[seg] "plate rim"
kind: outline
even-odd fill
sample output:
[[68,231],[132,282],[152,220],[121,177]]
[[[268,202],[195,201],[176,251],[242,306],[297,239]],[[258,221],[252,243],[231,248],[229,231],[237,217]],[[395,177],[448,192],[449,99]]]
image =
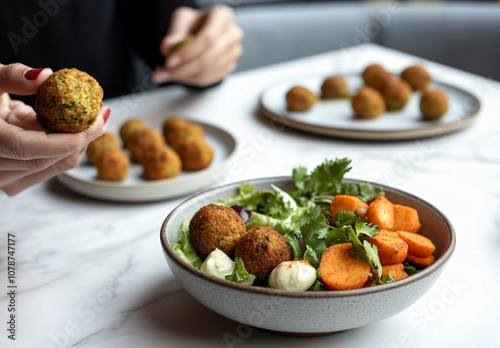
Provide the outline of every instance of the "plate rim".
[[[272,89],[288,81],[306,79],[325,78],[334,74],[324,75],[316,75],[288,77],[270,84],[262,91],[259,97],[259,108],[260,113],[272,120],[286,126],[311,133],[341,138],[361,140],[402,140],[415,139],[438,136],[454,132],[464,128],[472,123],[478,116],[481,106],[481,102],[476,95],[459,87],[433,79],[433,82],[445,87],[457,90],[474,99],[477,106],[472,110],[465,117],[450,123],[442,124],[437,124],[430,127],[405,130],[379,130],[349,129],[334,127],[328,127],[320,126],[305,122],[298,121],[290,118],[282,114],[274,112],[266,107],[263,101],[265,95]],[[360,76],[359,72],[336,73],[341,76],[352,75]],[[397,75],[392,72],[393,75]]]

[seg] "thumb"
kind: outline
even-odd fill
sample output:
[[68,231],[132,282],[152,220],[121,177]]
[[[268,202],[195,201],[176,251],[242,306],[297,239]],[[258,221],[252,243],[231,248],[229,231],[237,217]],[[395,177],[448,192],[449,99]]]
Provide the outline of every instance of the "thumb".
[[34,69],[19,63],[15,63],[7,65],[0,64],[0,93],[9,93],[21,95],[26,95],[35,93],[41,84],[52,72],[51,68]]

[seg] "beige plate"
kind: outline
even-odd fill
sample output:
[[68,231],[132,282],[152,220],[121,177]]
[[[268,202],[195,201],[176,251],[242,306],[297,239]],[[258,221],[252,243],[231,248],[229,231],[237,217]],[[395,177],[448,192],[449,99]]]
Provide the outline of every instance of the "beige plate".
[[[455,131],[465,127],[471,123],[476,117],[480,108],[480,102],[477,97],[461,89],[439,82],[433,82],[430,88],[444,91],[449,96],[449,110],[441,120],[430,122],[422,121],[419,109],[420,93],[414,92],[405,108],[396,112],[386,112],[376,119],[370,120],[359,120],[354,118],[351,105],[350,99],[338,100],[320,100],[311,110],[303,112],[292,112],[287,110],[285,96],[288,90],[295,85],[301,85],[320,95],[321,85],[325,77],[295,78],[279,82],[265,89],[260,99],[260,110],[266,116],[287,126],[313,133],[337,137],[366,140],[395,140],[412,139],[437,136]],[[351,93],[361,87],[363,82],[359,74],[347,74],[346,77]]]

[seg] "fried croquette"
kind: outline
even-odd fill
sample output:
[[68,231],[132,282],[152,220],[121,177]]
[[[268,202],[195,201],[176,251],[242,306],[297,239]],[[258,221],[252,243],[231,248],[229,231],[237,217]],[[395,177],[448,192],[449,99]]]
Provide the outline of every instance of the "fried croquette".
[[286,98],[287,106],[288,110],[293,111],[306,111],[312,108],[315,104],[317,102],[318,98],[313,92],[306,88],[302,86],[293,86],[286,94]]
[[96,165],[98,174],[98,178],[102,180],[111,181],[123,181],[127,176],[129,171],[130,165],[130,161],[128,155],[119,149],[114,148],[106,150],[97,160]]
[[350,94],[348,86],[346,80],[343,76],[336,75],[325,78],[321,87],[322,94],[322,98],[329,99],[337,99],[348,98]]
[[128,147],[128,141],[132,134],[141,129],[143,129],[148,128],[146,124],[142,119],[135,118],[127,120],[127,121],[121,125],[119,133],[125,147]]
[[403,70],[401,77],[403,80],[407,81],[413,90],[425,90],[432,80],[430,75],[426,69],[420,66],[410,66]]
[[89,144],[86,151],[89,163],[96,164],[97,160],[106,150],[111,149],[120,149],[120,144],[119,140],[117,136],[111,133],[104,133],[104,134],[90,143]]
[[164,121],[162,129],[165,139],[169,138],[168,137],[168,134],[173,130],[178,127],[182,127],[186,126],[188,122],[181,118],[176,116],[170,116]]
[[428,121],[432,121],[437,120],[441,118],[445,115],[448,110],[448,97],[444,92],[437,90],[423,92],[420,101],[420,108],[422,115],[422,119]]
[[407,103],[411,95],[412,91],[411,87],[407,82],[403,80],[391,79],[387,79],[383,85],[380,91],[384,97],[385,103],[387,109],[392,111],[397,110],[401,110]]
[[387,79],[392,77],[390,73],[385,70],[381,65],[377,64],[371,64],[364,69],[362,73],[362,77],[365,85],[372,87],[376,89],[380,89]]
[[159,147],[165,147],[165,141],[162,135],[158,132],[152,129],[144,128],[145,129],[140,129],[135,132],[129,137],[127,146],[131,153],[132,160],[136,162],[141,163],[144,157],[144,152],[150,148]]
[[178,146],[176,150],[181,159],[182,163],[182,169],[187,170],[195,171],[204,169],[208,167],[212,162],[214,157],[214,153],[213,148],[204,141],[199,139],[193,138],[195,139],[188,139]]
[[256,283],[261,284],[267,283],[269,276],[274,268],[284,261],[288,261],[293,260],[293,251],[291,247],[280,233],[268,227],[263,227],[257,226],[248,230],[239,240],[236,244],[235,257],[241,258],[247,271],[256,277]]
[[178,125],[170,128],[164,135],[167,144],[177,151],[182,143],[189,139],[196,139],[204,141],[205,137],[204,135],[203,128],[199,125],[191,122],[187,122],[183,125]]
[[171,54],[179,50],[190,43],[195,39],[195,36],[192,34],[188,34],[180,41],[175,44],[169,49],[168,53]]
[[385,111],[385,103],[383,97],[379,91],[371,87],[365,86],[360,89],[352,99],[352,106],[356,118],[365,119],[372,119],[377,117]]
[[95,121],[102,106],[103,90],[97,81],[91,76],[85,72],[72,68],[57,71],[52,74],[41,84],[36,95],[35,108],[36,116],[38,120],[44,128],[52,132],[69,133],[76,133],[81,132],[89,128]]
[[214,250],[217,248],[221,250],[227,255],[232,258],[234,257],[236,245],[241,236],[246,234],[245,224],[239,214],[231,208],[213,204],[209,204],[199,209],[194,215],[189,224],[190,239],[199,256],[204,259]]
[[164,146],[160,147],[154,147],[146,150],[142,161],[144,176],[147,180],[158,180],[176,177],[181,172],[182,166],[181,160],[179,156],[176,152],[169,148]]

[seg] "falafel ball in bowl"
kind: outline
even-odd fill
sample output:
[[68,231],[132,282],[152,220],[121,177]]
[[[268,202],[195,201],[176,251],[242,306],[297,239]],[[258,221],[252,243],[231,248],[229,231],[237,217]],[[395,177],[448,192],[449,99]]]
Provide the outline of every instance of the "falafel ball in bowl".
[[51,132],[64,133],[76,133],[81,132],[89,128],[95,121],[102,106],[103,93],[103,89],[95,79],[87,73],[74,68],[68,69],[65,68],[55,72],[48,77],[41,85],[36,95],[35,110],[38,120],[44,128]]

